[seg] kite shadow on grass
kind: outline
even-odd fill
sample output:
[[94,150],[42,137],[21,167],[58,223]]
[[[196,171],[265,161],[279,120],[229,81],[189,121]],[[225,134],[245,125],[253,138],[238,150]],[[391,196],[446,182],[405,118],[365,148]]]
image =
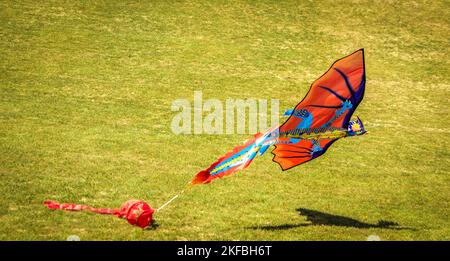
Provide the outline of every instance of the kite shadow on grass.
[[380,220],[375,224],[368,223],[362,222],[352,218],[348,217],[330,214],[314,210],[307,209],[303,208],[298,208],[299,215],[306,217],[306,221],[308,221],[311,223],[287,224],[278,225],[270,226],[258,226],[250,227],[251,229],[272,230],[283,230],[296,228],[300,227],[317,226],[336,226],[354,228],[362,228],[360,229],[375,228],[389,229],[400,230],[412,230],[412,228],[402,227],[396,222]]

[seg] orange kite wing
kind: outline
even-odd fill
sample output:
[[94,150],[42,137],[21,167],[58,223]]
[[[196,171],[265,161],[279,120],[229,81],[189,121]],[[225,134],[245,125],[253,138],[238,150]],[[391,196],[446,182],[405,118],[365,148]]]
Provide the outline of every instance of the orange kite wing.
[[[353,113],[363,98],[365,82],[364,50],[360,49],[352,54],[336,61],[325,74],[324,74],[312,84],[309,91],[304,99],[297,105],[288,119],[279,129],[280,133],[297,129],[307,129],[327,127],[347,128],[351,117]],[[298,140],[287,138],[280,138],[280,141],[272,152],[274,155],[273,161],[277,162],[283,170],[286,170],[316,158],[325,153],[328,148],[336,139],[322,139],[317,141],[303,140]]]

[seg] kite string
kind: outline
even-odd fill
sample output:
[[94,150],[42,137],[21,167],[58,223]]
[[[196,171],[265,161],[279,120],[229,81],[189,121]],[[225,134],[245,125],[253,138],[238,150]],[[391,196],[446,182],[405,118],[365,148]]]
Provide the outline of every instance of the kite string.
[[193,184],[189,183],[188,184],[183,190],[166,202],[157,209],[156,208],[156,212],[158,212],[177,198],[182,194],[193,186]]
[[156,211],[157,212],[158,212],[162,209],[167,205],[177,198],[180,194],[178,194],[176,195],[168,201],[159,207]]

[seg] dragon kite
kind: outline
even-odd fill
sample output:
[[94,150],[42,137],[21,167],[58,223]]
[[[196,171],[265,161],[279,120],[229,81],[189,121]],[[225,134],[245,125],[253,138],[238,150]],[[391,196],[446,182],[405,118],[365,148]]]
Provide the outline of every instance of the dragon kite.
[[273,161],[279,164],[283,171],[287,170],[323,155],[334,142],[342,138],[363,135],[366,131],[360,119],[351,120],[353,113],[363,99],[366,79],[365,74],[364,49],[361,49],[333,63],[329,70],[313,83],[304,99],[296,105],[294,109],[288,110],[282,115],[289,117],[283,124],[275,126],[264,132],[256,134],[242,145],[236,147],[205,169],[196,174],[192,180],[188,183],[187,187],[157,209],[152,209],[145,201],[135,200],[128,201],[119,209],[98,209],[82,205],[45,201],[44,204],[51,209],[78,210],[86,210],[102,214],[111,214],[127,219],[130,224],[139,226],[143,228],[152,224],[152,215],[162,209],[190,187],[199,184],[206,184],[216,179],[235,173],[248,167],[257,155],[262,155],[273,145]]

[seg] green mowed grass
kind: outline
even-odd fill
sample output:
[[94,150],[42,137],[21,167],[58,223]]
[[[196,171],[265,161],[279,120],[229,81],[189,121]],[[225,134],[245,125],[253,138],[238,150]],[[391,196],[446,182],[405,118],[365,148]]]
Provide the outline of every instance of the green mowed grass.
[[[0,240],[65,240],[70,235],[77,235],[83,240],[365,240],[370,235],[377,235],[383,240],[450,240],[449,122],[450,74],[449,70],[450,6],[448,1],[353,1],[331,2],[289,1],[214,1],[202,3],[191,1],[156,1],[152,2],[72,1],[0,1],[0,86],[1,90],[0,117]],[[190,178],[250,135],[174,135],[169,127],[175,112],[170,111],[172,102],[180,98],[193,99],[194,90],[202,91],[204,99],[251,98],[280,100],[280,110],[291,108],[303,98],[312,82],[336,60],[360,48],[365,48],[367,76],[366,95],[356,113],[365,123],[371,134],[337,142],[320,158],[285,172],[272,162],[270,153],[258,158],[244,172],[192,189],[156,215],[158,228],[144,230],[130,226],[123,220],[108,216],[47,210],[41,203],[46,199],[87,204],[100,207],[119,207],[123,201],[134,198],[144,199],[156,208],[180,190]],[[396,222],[398,226],[389,226],[387,222]]]

